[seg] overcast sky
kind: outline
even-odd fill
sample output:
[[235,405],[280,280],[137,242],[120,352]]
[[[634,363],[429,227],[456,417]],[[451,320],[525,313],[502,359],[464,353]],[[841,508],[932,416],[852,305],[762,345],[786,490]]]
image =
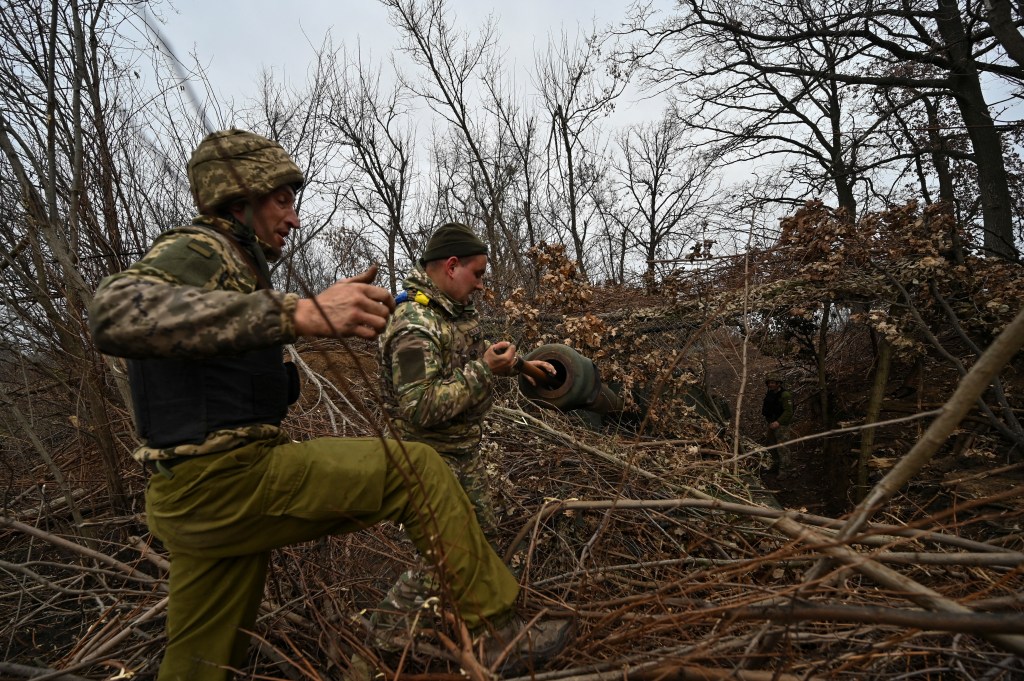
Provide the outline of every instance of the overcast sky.
[[[229,97],[252,95],[264,66],[296,83],[302,83],[315,52],[329,31],[336,47],[343,43],[352,52],[359,43],[377,62],[385,61],[398,43],[398,32],[388,23],[387,10],[374,0],[206,0],[171,0],[177,12],[165,7],[161,12],[165,37],[180,58],[189,63],[188,54],[194,51],[209,75],[218,94]],[[595,23],[599,28],[622,18],[628,5],[627,0],[448,0],[456,28],[475,31],[491,13],[497,20],[501,45],[508,50],[509,65],[514,65],[517,81],[526,82],[526,73],[532,68],[534,47],[546,45],[548,33],[556,35],[563,29],[573,37],[580,26],[586,31]]]

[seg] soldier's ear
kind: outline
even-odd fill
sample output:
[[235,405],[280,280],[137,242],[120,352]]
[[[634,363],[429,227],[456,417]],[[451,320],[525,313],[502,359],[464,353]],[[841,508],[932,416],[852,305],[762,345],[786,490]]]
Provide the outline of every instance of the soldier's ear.
[[239,200],[230,203],[227,207],[227,211],[237,220],[245,224],[248,217],[247,209],[249,208],[249,203],[244,200]]
[[459,266],[460,262],[460,258],[456,256],[451,256],[445,260],[444,267],[445,273],[450,277],[454,277],[455,269]]

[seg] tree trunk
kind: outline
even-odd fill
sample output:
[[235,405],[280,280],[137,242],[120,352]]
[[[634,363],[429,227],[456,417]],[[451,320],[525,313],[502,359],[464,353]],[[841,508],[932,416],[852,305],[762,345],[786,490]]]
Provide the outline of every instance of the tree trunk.
[[577,269],[584,280],[589,280],[588,278],[584,256],[584,242],[578,226],[579,203],[577,195],[576,176],[576,171],[567,121],[560,109],[556,113],[559,117],[559,128],[565,150],[567,179],[569,226],[577,261]]
[[984,0],[984,4],[988,12],[986,18],[993,33],[1008,55],[1020,66],[1024,66],[1024,40],[1014,22],[1009,0]]
[[865,418],[865,425],[869,427],[862,431],[857,473],[857,482],[855,498],[857,502],[861,501],[868,491],[868,464],[871,455],[875,432],[875,428],[870,425],[877,422],[890,370],[892,350],[891,346],[883,337],[879,343],[878,356],[874,376],[874,381]]
[[826,360],[828,349],[827,342],[831,308],[831,301],[825,301],[823,307],[821,325],[819,329],[819,340],[816,354],[817,378],[819,390],[822,426],[826,430],[831,429],[833,424],[832,412],[826,367]]
[[1014,245],[1011,201],[1000,136],[991,117],[982,89],[979,74],[972,56],[970,39],[965,30],[957,0],[938,0],[937,26],[945,44],[946,52],[951,62],[950,73],[951,91],[958,105],[973,147],[974,158],[978,172],[979,195],[983,209],[984,249],[988,254],[1008,259],[1016,259],[1017,253]]

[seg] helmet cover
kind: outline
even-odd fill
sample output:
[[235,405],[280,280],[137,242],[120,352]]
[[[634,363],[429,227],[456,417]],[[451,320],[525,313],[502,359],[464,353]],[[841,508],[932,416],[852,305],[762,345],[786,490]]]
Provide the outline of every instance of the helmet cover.
[[208,134],[193,152],[187,167],[188,180],[196,206],[201,213],[213,212],[232,201],[263,196],[287,184],[299,189],[304,181],[304,174],[279,143],[245,130],[230,129]]

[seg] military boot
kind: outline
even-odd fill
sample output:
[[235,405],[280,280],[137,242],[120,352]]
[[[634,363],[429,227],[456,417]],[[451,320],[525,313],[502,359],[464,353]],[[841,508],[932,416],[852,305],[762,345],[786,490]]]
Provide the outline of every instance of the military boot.
[[495,671],[501,675],[515,675],[541,669],[567,646],[574,634],[574,620],[570,618],[543,617],[530,622],[515,613],[511,613],[500,626],[487,628],[477,634],[476,647],[480,662],[486,667],[491,668],[497,664]]
[[438,604],[439,589],[434,575],[421,569],[413,569],[402,573],[382,600],[370,614],[371,639],[374,646],[386,652],[398,652],[411,645],[414,647],[416,639],[424,629],[432,628],[434,624],[435,610]]

